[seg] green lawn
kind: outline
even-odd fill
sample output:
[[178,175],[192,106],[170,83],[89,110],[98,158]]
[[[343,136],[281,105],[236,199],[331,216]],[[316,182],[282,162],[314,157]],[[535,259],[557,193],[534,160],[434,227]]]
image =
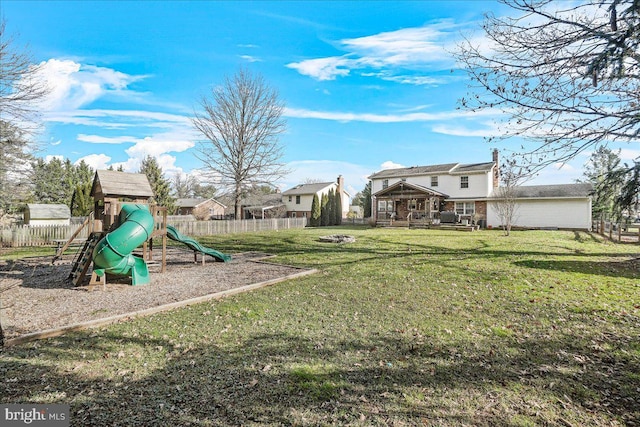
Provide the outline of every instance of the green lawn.
[[[640,245],[616,245],[586,233],[547,231],[513,232],[509,238],[495,230],[469,233],[451,231],[353,228],[343,227],[222,236],[200,239],[204,244],[226,252],[259,251],[277,254],[276,262],[320,269],[319,273],[233,297],[104,328],[6,349],[0,357],[0,402],[71,403],[73,425],[171,426],[308,425],[579,426],[640,425]],[[333,233],[347,233],[356,236],[357,243],[342,245],[319,243],[317,237]]]

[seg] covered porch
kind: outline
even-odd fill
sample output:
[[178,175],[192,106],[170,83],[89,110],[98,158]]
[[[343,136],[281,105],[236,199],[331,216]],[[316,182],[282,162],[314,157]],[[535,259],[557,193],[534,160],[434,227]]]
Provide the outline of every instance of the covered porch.
[[449,196],[427,187],[402,181],[400,181],[374,194],[373,201],[375,221],[377,226],[394,226],[405,227],[415,225],[427,225],[439,223],[440,219],[440,212],[444,209],[445,201]]

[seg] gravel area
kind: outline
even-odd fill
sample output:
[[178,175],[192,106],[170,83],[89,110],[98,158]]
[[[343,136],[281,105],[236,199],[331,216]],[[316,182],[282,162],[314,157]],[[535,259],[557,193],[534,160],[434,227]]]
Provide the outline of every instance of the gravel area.
[[128,277],[117,278],[110,276],[105,290],[102,286],[74,286],[66,280],[71,269],[71,258],[66,256],[52,265],[50,257],[25,258],[17,261],[0,261],[0,287],[4,288],[13,284],[17,285],[2,293],[2,299],[5,312],[3,322],[5,338],[10,339],[23,335],[48,329],[62,327],[86,321],[100,319],[212,294],[248,285],[281,278],[304,271],[298,268],[256,261],[268,256],[261,253],[251,253],[233,254],[231,262],[215,262],[208,256],[205,266],[201,264],[201,258],[198,254],[198,263],[194,263],[194,252],[169,247],[167,251],[167,265],[165,273],[160,273],[159,265],[150,265],[151,284],[131,287]]

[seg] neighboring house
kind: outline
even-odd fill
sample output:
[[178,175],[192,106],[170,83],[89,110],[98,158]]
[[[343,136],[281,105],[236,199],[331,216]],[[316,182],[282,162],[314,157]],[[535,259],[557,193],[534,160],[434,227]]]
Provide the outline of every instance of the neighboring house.
[[70,208],[64,204],[27,204],[23,211],[24,217],[24,224],[32,226],[55,225],[69,225],[71,216]]
[[[592,185],[587,183],[575,184],[551,185],[522,186],[514,188],[515,212],[511,225],[515,227],[536,228],[590,229],[592,223],[591,196],[593,189]],[[489,200],[487,223],[495,227],[500,226],[501,222],[493,205],[498,201]]]
[[256,194],[245,197],[242,201],[242,219],[258,219],[279,218],[284,217],[285,208],[281,200],[281,194],[279,193],[263,194]]
[[199,198],[181,198],[183,199],[176,199],[177,215],[193,215],[198,220],[222,219],[225,215],[226,206],[220,202],[212,198],[207,199]]
[[[415,221],[435,223],[453,220],[471,221],[484,226],[497,227],[501,225],[493,208],[488,207],[494,202],[494,191],[499,185],[499,160],[498,151],[494,149],[492,162],[469,164],[452,163],[385,170],[375,173],[369,177],[372,185],[372,205],[373,215],[378,225],[407,225]],[[589,229],[591,225],[591,200],[586,187],[577,187],[573,184],[567,185],[518,187],[520,217],[515,219],[513,226],[537,228],[564,228]]]
[[337,193],[341,194],[342,212],[342,217],[345,218],[349,211],[350,195],[345,191],[344,178],[340,175],[335,182],[314,183],[298,185],[282,193],[282,202],[286,207],[286,217],[302,217],[311,218],[311,209],[314,195],[317,195],[321,202],[322,195],[327,194],[333,189]]

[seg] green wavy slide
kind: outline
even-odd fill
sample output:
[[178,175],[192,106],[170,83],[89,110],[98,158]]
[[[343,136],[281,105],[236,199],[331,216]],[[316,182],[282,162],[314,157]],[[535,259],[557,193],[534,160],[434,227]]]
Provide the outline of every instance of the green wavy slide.
[[98,276],[102,276],[106,273],[121,275],[128,275],[132,277],[132,285],[144,285],[150,282],[148,267],[144,260],[131,254],[136,248],[148,240],[154,229],[154,219],[146,205],[130,204],[124,204],[120,212],[120,226],[101,239],[93,250],[94,271]]
[[199,242],[187,236],[182,235],[178,230],[171,226],[167,224],[167,236],[171,239],[178,242],[183,243],[191,249],[213,257],[217,261],[226,262],[231,260],[231,256],[220,252],[216,250],[202,246]]

